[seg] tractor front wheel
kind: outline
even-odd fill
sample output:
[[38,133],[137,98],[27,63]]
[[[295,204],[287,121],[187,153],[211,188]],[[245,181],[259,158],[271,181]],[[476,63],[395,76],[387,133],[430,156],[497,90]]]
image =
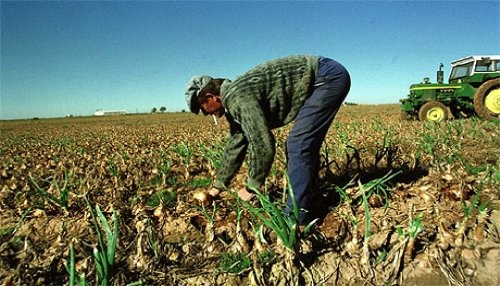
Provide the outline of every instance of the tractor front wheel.
[[478,88],[474,97],[474,106],[475,112],[482,118],[487,119],[500,118],[500,78],[496,78],[488,81],[484,83]]
[[442,103],[437,101],[430,101],[421,106],[419,110],[418,116],[420,120],[420,121],[439,122],[445,121],[450,117],[451,113],[448,107]]

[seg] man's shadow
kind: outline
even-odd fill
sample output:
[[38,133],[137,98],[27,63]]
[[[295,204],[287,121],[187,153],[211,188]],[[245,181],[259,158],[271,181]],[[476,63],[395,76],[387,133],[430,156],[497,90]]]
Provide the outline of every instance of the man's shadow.
[[[400,173],[386,184],[390,187],[400,183],[409,183],[420,179],[428,174],[427,170],[418,165],[410,167],[406,165],[396,168],[371,168],[369,172],[357,169],[347,169],[337,175],[327,168],[324,176],[318,180],[316,188],[311,193],[309,208],[309,213],[308,217],[312,219],[317,219],[316,225],[321,225],[328,214],[342,203],[342,199],[338,189],[343,188],[357,186],[359,182],[365,184],[375,179],[381,178],[390,173]],[[390,201],[390,192],[388,192],[389,196]]]

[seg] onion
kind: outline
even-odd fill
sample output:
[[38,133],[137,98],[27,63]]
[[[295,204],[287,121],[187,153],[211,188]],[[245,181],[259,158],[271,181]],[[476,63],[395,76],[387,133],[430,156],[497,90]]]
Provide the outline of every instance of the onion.
[[200,191],[195,193],[194,192],[193,198],[200,204],[206,206],[210,204],[210,197],[206,192]]

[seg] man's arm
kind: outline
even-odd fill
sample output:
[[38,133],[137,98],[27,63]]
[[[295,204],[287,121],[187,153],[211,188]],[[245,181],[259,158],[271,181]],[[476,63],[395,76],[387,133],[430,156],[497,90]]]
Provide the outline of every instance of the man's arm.
[[266,118],[258,101],[254,98],[250,96],[248,97],[239,97],[237,102],[230,104],[232,112],[236,121],[240,123],[241,128],[248,143],[249,163],[249,176],[248,183],[250,187],[259,188],[264,182],[273,162],[275,153],[275,140],[273,135],[267,124]]
[[240,125],[236,123],[230,114],[226,114],[226,117],[229,123],[230,127],[230,137],[225,147],[222,159],[221,166],[217,172],[216,179],[214,185],[217,189],[224,189],[227,187],[234,176],[243,163],[247,149],[248,144],[247,140],[244,135]]

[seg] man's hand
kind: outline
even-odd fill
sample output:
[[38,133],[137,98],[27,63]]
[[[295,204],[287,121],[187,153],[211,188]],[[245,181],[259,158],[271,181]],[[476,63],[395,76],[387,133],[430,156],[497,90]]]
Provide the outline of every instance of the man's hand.
[[244,201],[249,202],[255,195],[252,193],[248,191],[246,187],[243,187],[243,188],[239,190],[237,194],[238,194],[239,198],[243,200]]
[[[251,192],[248,191],[246,187],[242,187],[237,193],[238,197],[244,201],[250,201],[256,195]],[[213,198],[217,198],[220,196],[221,190],[215,187],[213,187],[207,191],[207,193],[213,200]]]
[[218,197],[221,191],[220,189],[213,187],[209,190],[208,189],[208,193],[211,197],[215,198]]

